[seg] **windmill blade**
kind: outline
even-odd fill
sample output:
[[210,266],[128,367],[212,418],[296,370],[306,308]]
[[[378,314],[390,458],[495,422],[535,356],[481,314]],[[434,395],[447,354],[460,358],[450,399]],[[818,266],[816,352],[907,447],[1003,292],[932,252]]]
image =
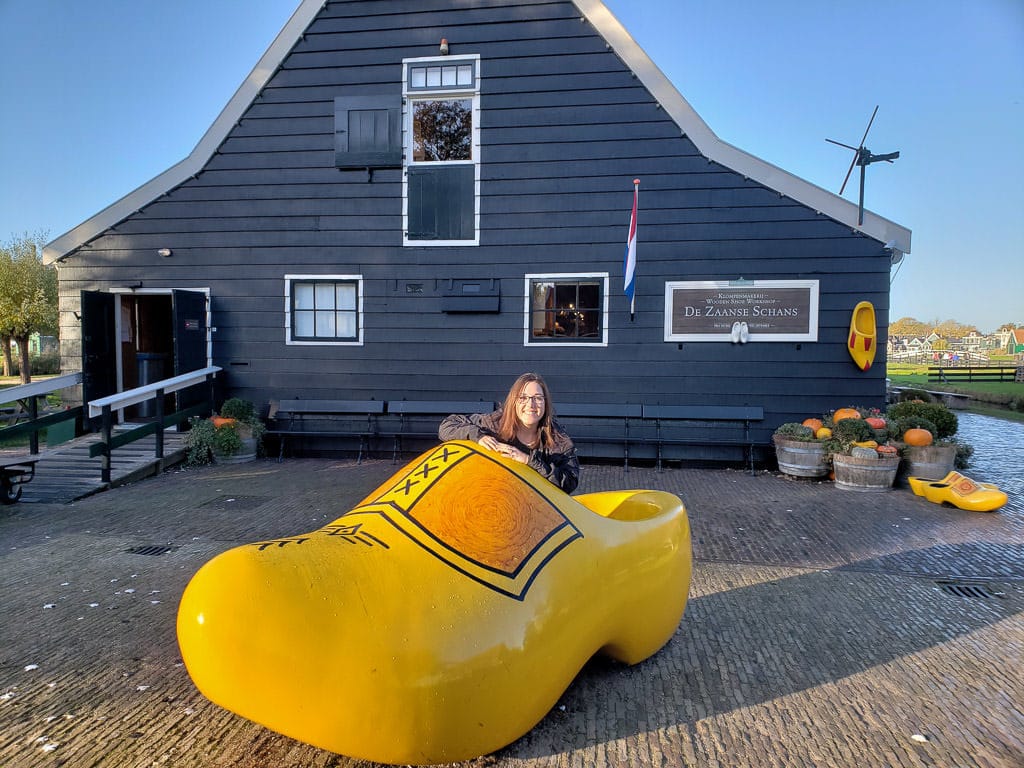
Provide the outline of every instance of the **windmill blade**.
[[839,195],[842,196],[846,185],[852,173],[852,171],[856,163],[859,156],[859,150],[855,150],[854,153],[853,159],[839,191]]
[[826,141],[837,145],[854,151],[858,151],[858,148],[830,139],[826,138]]
[[864,148],[864,143],[865,141],[871,126],[880,106],[876,105],[860,143],[860,148]]

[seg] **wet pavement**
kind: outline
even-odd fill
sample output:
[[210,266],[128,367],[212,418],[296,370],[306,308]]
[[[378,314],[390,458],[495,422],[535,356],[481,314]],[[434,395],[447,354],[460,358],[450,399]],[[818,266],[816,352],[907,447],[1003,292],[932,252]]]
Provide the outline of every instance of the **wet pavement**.
[[[527,735],[497,753],[466,763],[473,766],[773,766],[1021,767],[1024,755],[1024,505],[1016,497],[997,514],[972,513],[933,505],[903,489],[877,494],[841,491],[826,483],[724,469],[650,469],[586,464],[580,492],[643,487],[675,492],[685,501],[692,524],[695,564],[688,609],[673,640],[655,656],[631,668],[597,659],[587,665],[551,712]],[[69,504],[23,504],[0,510],[0,764],[7,767],[264,766],[279,768],[369,765],[293,741],[224,711],[197,693],[182,664],[174,636],[178,598],[193,573],[215,554],[239,544],[308,532],[341,515],[397,469],[389,460],[352,461],[294,459],[170,472]]]

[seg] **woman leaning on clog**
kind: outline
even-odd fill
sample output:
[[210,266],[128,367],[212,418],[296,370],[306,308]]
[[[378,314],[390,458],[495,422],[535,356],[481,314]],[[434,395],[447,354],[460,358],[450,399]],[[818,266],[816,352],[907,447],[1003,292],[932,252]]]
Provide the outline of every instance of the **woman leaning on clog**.
[[572,493],[578,485],[580,468],[575,447],[571,439],[555,420],[549,390],[542,377],[534,373],[525,373],[518,378],[512,386],[501,408],[489,414],[450,415],[441,422],[438,432],[440,440],[472,440],[511,459],[526,464],[566,493]]

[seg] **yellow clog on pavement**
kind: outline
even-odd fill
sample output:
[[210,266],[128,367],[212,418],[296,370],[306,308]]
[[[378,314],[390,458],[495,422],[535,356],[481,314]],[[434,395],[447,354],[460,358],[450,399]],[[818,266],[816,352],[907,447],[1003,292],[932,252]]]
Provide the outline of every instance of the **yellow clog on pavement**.
[[[940,479],[935,479],[911,476],[907,478],[909,484],[915,495],[924,497],[926,486],[933,484],[955,484],[966,477],[960,473],[955,471],[950,471],[947,475]],[[975,484],[984,489],[995,490],[999,490],[996,485],[989,483],[978,482]]]
[[962,475],[957,477],[950,482],[931,482],[922,486],[924,496],[928,501],[939,504],[950,504],[964,510],[984,512],[994,511],[1007,503],[1007,494],[991,484],[980,484]]
[[355,507],[318,531],[234,548],[204,565],[187,586],[179,608],[177,630],[184,663],[199,690],[215,703],[281,733],[331,751],[378,762],[424,764],[462,760],[492,752],[524,735],[550,710],[588,659],[598,652],[632,665],[657,652],[673,635],[685,610],[691,571],[691,545],[686,511],[677,496],[659,491],[621,491],[570,497],[529,468],[466,441],[445,443],[419,456]]

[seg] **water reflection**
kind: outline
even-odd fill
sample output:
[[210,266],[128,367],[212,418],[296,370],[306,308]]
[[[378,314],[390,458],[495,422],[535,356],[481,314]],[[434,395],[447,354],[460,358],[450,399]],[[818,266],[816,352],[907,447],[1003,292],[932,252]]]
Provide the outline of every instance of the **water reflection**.
[[995,483],[1009,495],[1008,507],[1024,510],[1024,423],[1017,422],[960,411],[957,415],[959,423],[956,437],[974,447],[970,468],[964,473],[973,479]]

